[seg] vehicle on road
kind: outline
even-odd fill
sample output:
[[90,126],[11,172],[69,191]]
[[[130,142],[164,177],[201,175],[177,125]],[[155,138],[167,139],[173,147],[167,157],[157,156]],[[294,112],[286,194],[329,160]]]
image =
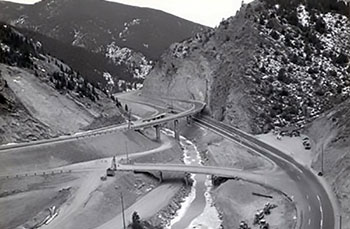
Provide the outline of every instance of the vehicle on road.
[[142,122],[149,122],[161,119],[165,117],[166,115],[166,113],[162,113],[160,114],[159,114],[150,118],[144,119],[143,118]]

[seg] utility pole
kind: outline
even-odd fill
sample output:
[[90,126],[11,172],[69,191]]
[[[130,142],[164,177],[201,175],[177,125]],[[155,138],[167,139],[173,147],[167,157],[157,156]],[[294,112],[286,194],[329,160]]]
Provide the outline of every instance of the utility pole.
[[127,140],[125,143],[126,152],[126,156],[127,164],[129,164],[129,158],[128,153],[128,149]]
[[342,229],[342,215],[339,215],[339,229]]
[[321,155],[321,172],[323,175],[324,171],[324,143],[322,144]]
[[125,219],[124,204],[123,199],[123,195],[121,191],[120,196],[121,200],[122,212],[123,226],[124,229],[126,229]]
[[131,127],[131,109],[129,109],[128,116],[128,129],[132,128]]

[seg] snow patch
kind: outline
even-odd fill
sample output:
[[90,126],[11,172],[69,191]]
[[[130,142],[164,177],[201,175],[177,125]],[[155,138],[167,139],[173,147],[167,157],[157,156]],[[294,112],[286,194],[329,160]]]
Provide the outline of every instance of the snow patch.
[[114,81],[110,73],[106,72],[105,73],[104,71],[103,76],[107,82],[108,85],[113,86],[115,85]]
[[9,52],[10,51],[10,47],[7,45],[3,43],[0,43],[0,48],[1,48],[3,52]]
[[73,47],[74,46],[77,46],[84,47],[84,43],[83,45],[82,40],[85,35],[86,34],[84,34],[80,31],[76,29],[74,29],[74,38],[72,42]]
[[143,54],[136,52],[126,47],[121,48],[114,42],[110,43],[112,44],[107,45],[106,52],[106,57],[112,59],[114,63],[118,65],[125,64],[133,73],[133,77],[136,79],[144,79],[149,73],[152,68],[152,61],[148,61],[144,55],[143,57]]
[[124,27],[123,31],[119,33],[119,38],[122,39],[126,39],[126,38],[130,33],[130,32],[129,28],[133,26],[138,25],[141,23],[141,19],[134,19],[129,22],[124,22]]
[[307,11],[305,6],[303,5],[299,5],[297,9],[297,16],[299,20],[300,24],[301,24],[305,27],[308,27],[309,26],[310,18],[309,12]]

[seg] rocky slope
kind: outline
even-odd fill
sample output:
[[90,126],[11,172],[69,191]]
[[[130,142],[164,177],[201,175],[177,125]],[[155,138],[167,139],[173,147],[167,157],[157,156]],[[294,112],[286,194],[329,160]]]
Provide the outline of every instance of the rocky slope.
[[109,117],[117,123],[123,120],[118,110],[112,100],[94,86],[87,82],[84,77],[59,60],[43,52],[42,44],[26,37],[14,28],[4,23],[0,23],[0,134],[0,144],[14,142],[26,141],[52,137],[64,133],[73,133],[84,127],[88,126],[94,120],[103,118],[105,121]]
[[313,163],[313,168],[317,171],[321,171],[321,162],[322,158],[321,153],[323,147],[324,157],[324,175],[326,179],[331,186],[339,201],[343,224],[342,223],[342,228],[350,228],[350,188],[349,190],[350,182],[350,117],[350,99],[336,106],[329,111],[323,114],[308,127],[306,132],[310,137],[313,142],[313,150],[317,155]]
[[296,124],[302,126],[309,120],[349,97],[350,81],[349,75],[350,25],[346,13],[345,3],[325,4],[330,1],[303,1],[261,0],[243,6],[235,16],[223,21],[217,29],[208,30],[182,42],[173,44],[163,55],[144,83],[144,94],[156,96],[163,95],[189,99],[198,99],[207,102],[207,112],[214,117],[253,133],[265,132],[276,127]]
[[[99,53],[114,63],[118,67],[122,69],[118,71],[107,71],[112,77],[117,86],[123,71],[131,79],[123,80],[120,84],[127,84],[126,87],[138,87],[132,83],[139,83],[137,79],[143,79],[149,72],[153,65],[153,61],[158,59],[160,55],[171,43],[183,40],[193,35],[205,27],[160,11],[146,8],[134,7],[112,2],[96,0],[45,0],[32,5],[23,5],[0,1],[0,19],[18,27],[25,28],[41,33],[67,44],[84,48],[95,53]],[[103,72],[99,74],[102,76]]]

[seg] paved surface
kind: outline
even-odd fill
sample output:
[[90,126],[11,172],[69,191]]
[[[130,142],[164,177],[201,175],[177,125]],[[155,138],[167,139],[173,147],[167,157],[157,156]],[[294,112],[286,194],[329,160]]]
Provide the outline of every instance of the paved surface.
[[234,128],[207,118],[195,119],[198,123],[207,127],[217,132],[242,143],[242,144],[259,152],[276,163],[285,173],[289,178],[287,181],[282,175],[281,177],[277,176],[273,179],[267,181],[271,185],[279,190],[283,191],[295,201],[299,210],[299,216],[301,220],[301,228],[326,229],[335,228],[335,223],[334,210],[330,199],[326,191],[316,176],[308,169],[297,163],[292,157],[269,145],[260,141],[254,137],[239,130]]
[[180,164],[147,164],[144,163],[140,164],[117,164],[117,170],[122,171],[129,171],[148,172],[152,171],[183,172],[198,174],[213,175],[228,178],[238,178],[251,181],[257,182],[261,182],[263,175],[265,178],[273,176],[272,172],[268,173],[263,171],[252,171],[250,172],[246,170],[239,170],[231,168],[216,167],[208,166],[195,166]]
[[[230,127],[207,118],[202,119],[196,119],[197,123],[227,137],[240,142],[244,145],[257,151],[275,162],[279,167],[283,169],[283,173],[276,172],[274,176],[270,174],[262,174],[258,172],[249,172],[223,168],[203,167],[190,167],[186,168],[178,165],[132,165],[135,167],[122,167],[125,169],[134,169],[138,166],[145,166],[137,168],[146,170],[183,171],[227,176],[240,177],[244,179],[261,182],[261,177],[265,177],[264,182],[269,185],[288,194],[296,203],[299,209],[298,214],[301,224],[301,228],[326,229],[330,229],[335,228],[334,211],[331,202],[327,193],[316,177],[311,171],[297,163],[294,159],[280,151],[258,140],[254,137],[234,128]],[[54,145],[57,143],[71,141],[73,142],[83,138],[107,134],[117,131],[124,131],[128,129],[128,124],[116,126],[111,126],[70,136],[65,136],[53,139],[25,143],[12,145],[0,146],[0,152],[5,153],[14,149],[22,148],[26,149],[29,147],[41,145]],[[194,115],[203,109],[204,104],[196,101],[181,101],[192,103],[191,109],[174,114],[169,115],[159,120],[154,120],[147,122],[140,120],[133,122],[132,128],[136,129],[141,128],[154,126],[185,117]]]

